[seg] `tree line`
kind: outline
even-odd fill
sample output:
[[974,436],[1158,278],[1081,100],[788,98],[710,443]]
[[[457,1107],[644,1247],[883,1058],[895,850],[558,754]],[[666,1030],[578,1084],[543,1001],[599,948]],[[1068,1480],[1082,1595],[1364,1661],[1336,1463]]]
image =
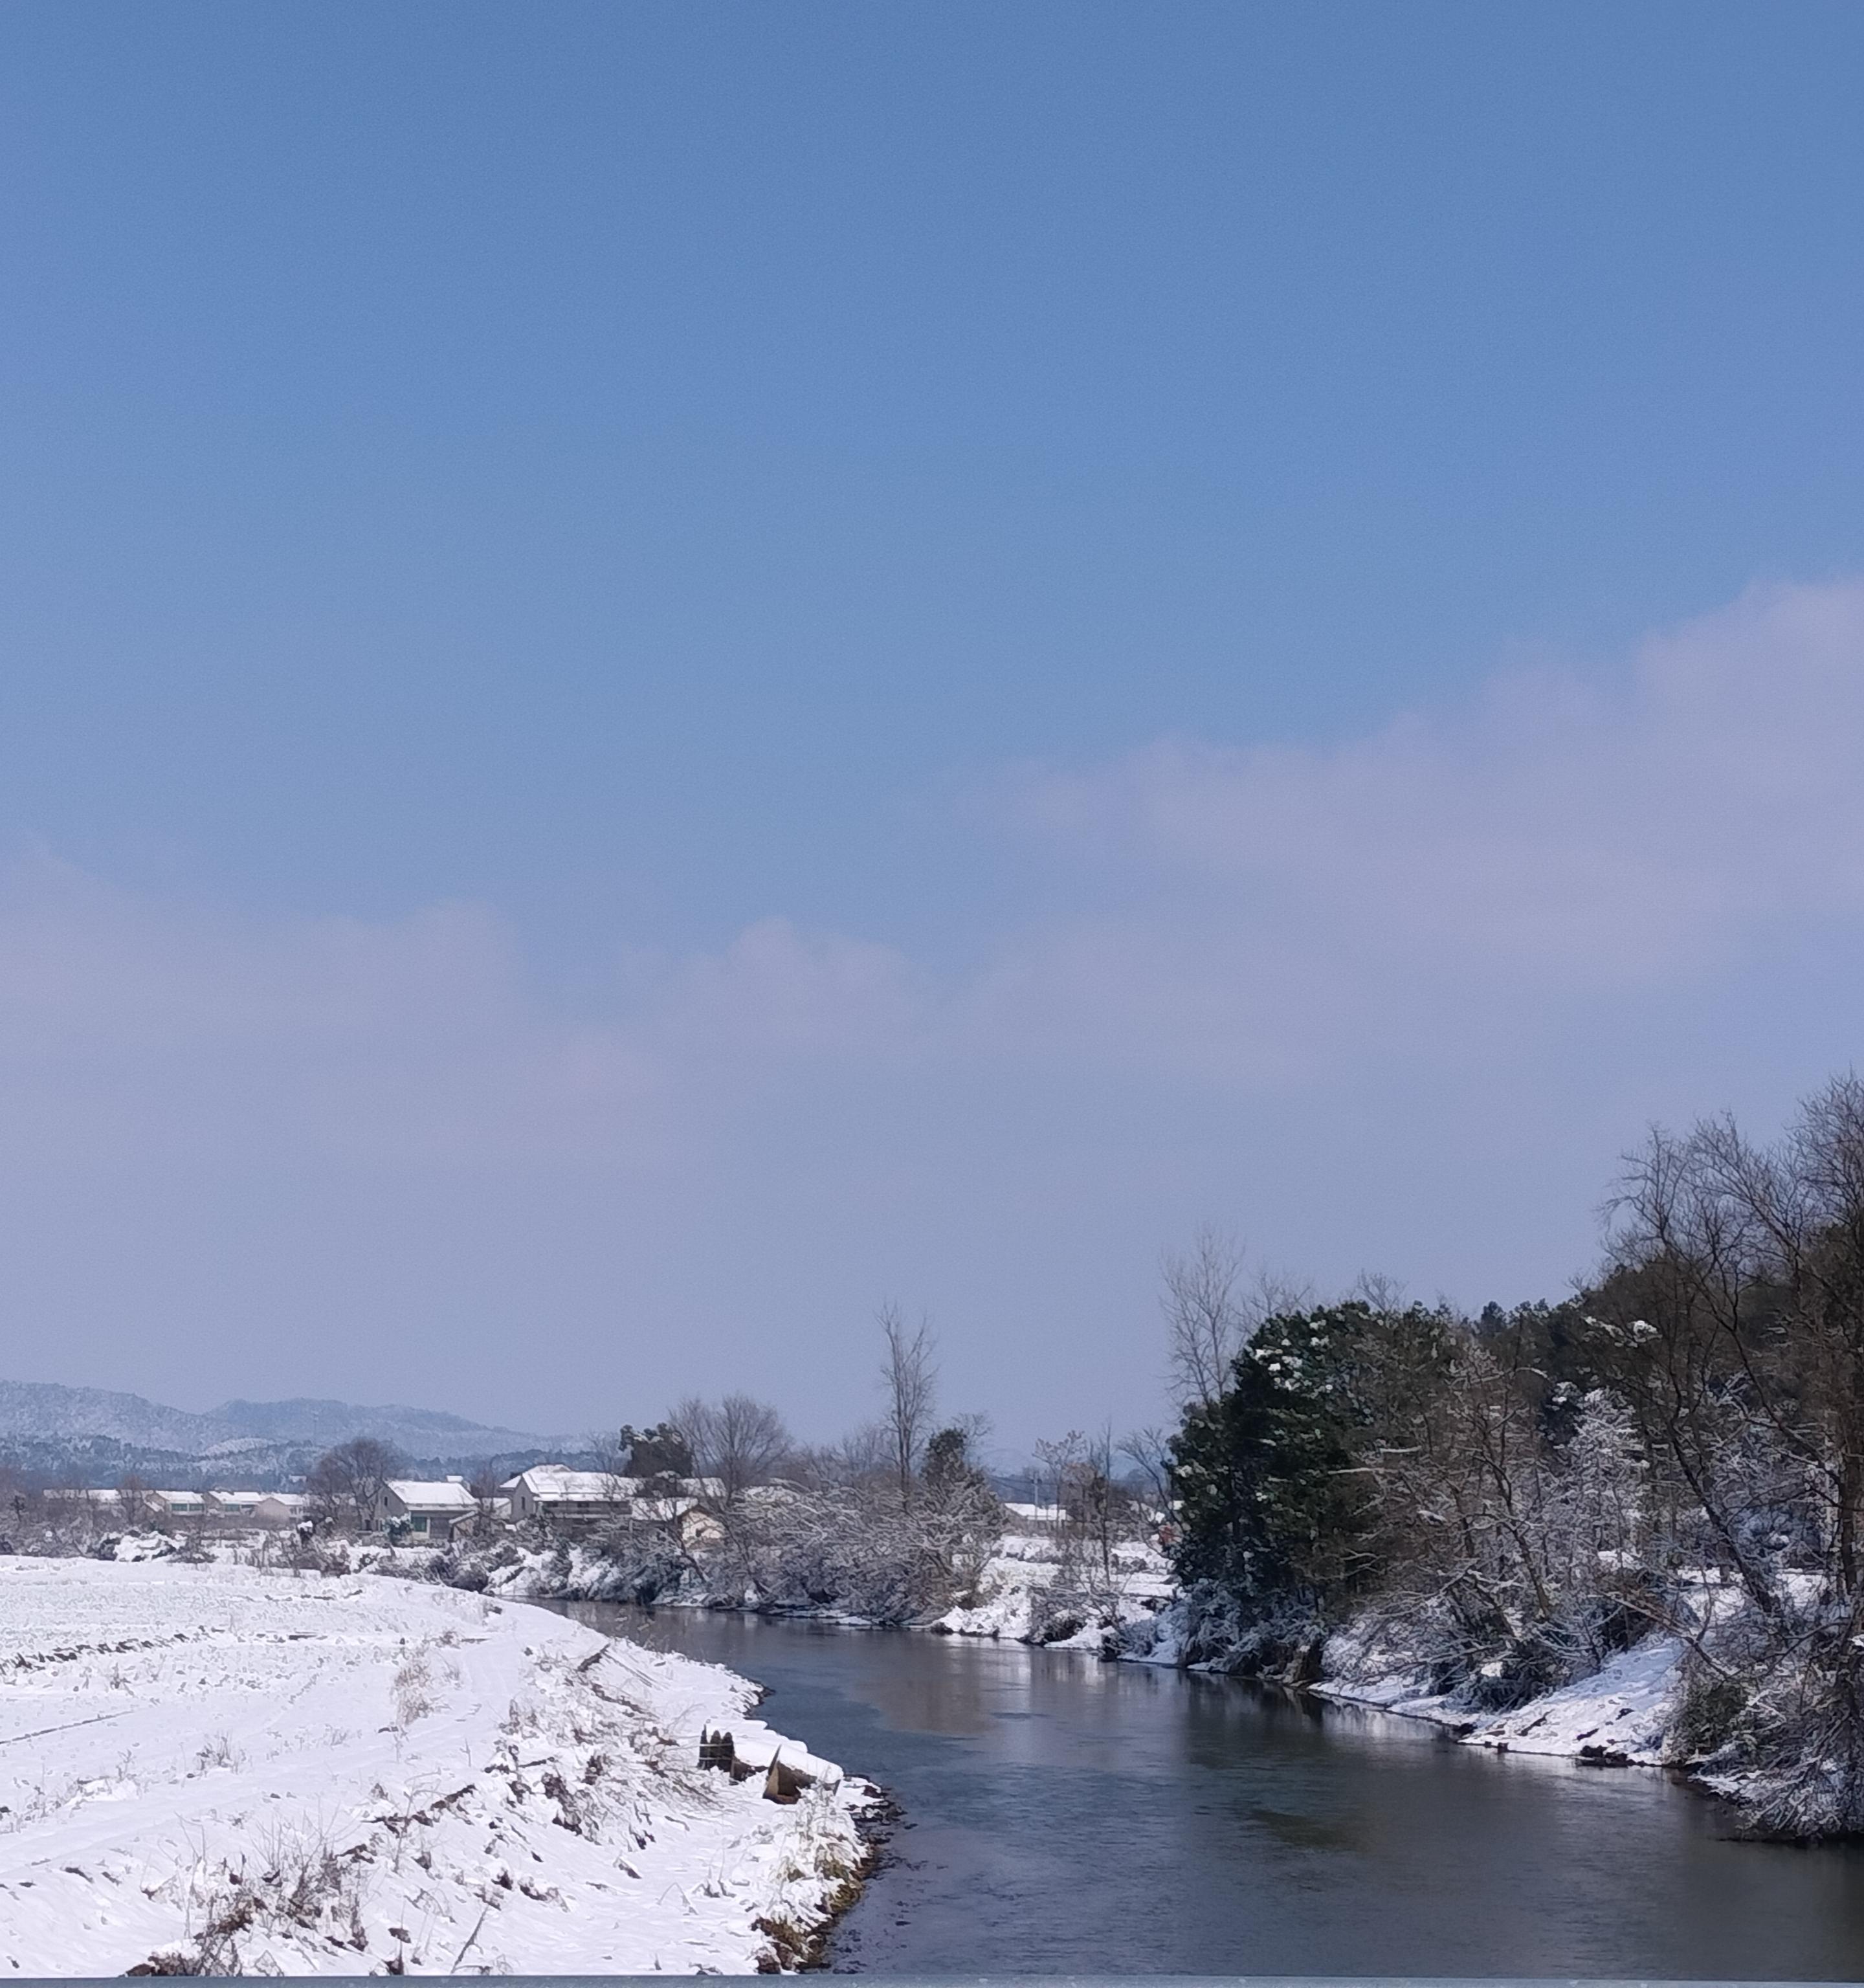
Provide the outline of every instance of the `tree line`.
[[[879,1415],[837,1442],[812,1445],[797,1440],[776,1408],[743,1392],[682,1399],[657,1423],[591,1438],[584,1463],[611,1484],[614,1516],[577,1526],[575,1540],[540,1526],[535,1539],[481,1534],[442,1577],[480,1581],[501,1557],[546,1546],[567,1570],[577,1543],[601,1557],[603,1592],[647,1601],[676,1589],[686,1599],[717,1598],[769,1607],[833,1608],[891,1622],[945,1609],[973,1591],[1003,1529],[1003,1510],[976,1452],[989,1425],[981,1415],[940,1416],[936,1338],[928,1320],[912,1324],[891,1303],[878,1313]],[[403,1473],[402,1461],[387,1444],[363,1436],[337,1445],[319,1460],[306,1479],[318,1523],[327,1534],[368,1527],[387,1481]],[[502,1488],[489,1472],[469,1486],[489,1518]]]
[[1177,1531],[1172,1549],[1196,1645],[1243,1668],[1311,1675],[1324,1638],[1344,1625],[1477,1708],[1504,1709],[1584,1674],[1654,1632],[1680,1636],[1686,1648],[1679,1756],[1724,1771],[1761,1828],[1798,1838],[1864,1828],[1864,1084],[1848,1075],[1805,1100],[1778,1141],[1757,1144],[1727,1117],[1650,1136],[1614,1187],[1600,1269],[1568,1298],[1465,1316],[1371,1287],[1337,1303],[1241,1292],[1236,1259],[1209,1236],[1168,1276],[1167,1305],[1184,1413],[1165,1449]]

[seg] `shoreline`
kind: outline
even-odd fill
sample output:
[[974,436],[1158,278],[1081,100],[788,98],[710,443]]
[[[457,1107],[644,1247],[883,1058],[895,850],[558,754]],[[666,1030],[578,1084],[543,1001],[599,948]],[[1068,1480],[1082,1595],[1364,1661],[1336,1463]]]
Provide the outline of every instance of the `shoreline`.
[[[1586,1677],[1505,1712],[1486,1713],[1430,1694],[1424,1679],[1398,1663],[1382,1675],[1367,1675],[1373,1658],[1349,1630],[1334,1639],[1345,1661],[1338,1672],[1294,1686],[1321,1701],[1432,1724],[1459,1743],[1500,1753],[1519,1752],[1594,1765],[1676,1768],[1668,1755],[1668,1729],[1674,1716],[1681,1649],[1674,1639],[1656,1635]],[[835,1607],[749,1604],[675,1594],[643,1603],[608,1591],[601,1557],[578,1547],[567,1571],[546,1570],[541,1554],[531,1554],[489,1594],[546,1604],[611,1601],[651,1609],[675,1608],[949,1636],[966,1641],[1004,1642],[1116,1661],[1226,1675],[1218,1666],[1180,1663],[1172,1648],[1175,1638],[1158,1594],[1133,1594],[1131,1622],[1158,1621],[1165,1631],[1152,1651],[1107,1647],[1118,1632],[1092,1623],[1064,1636],[1042,1638],[1031,1634],[1047,1566],[1028,1553],[1028,1543],[1012,1534],[1013,1550],[992,1557],[993,1585],[983,1601],[909,1621],[886,1622]],[[387,1549],[367,1563],[382,1574],[423,1583],[438,1557],[431,1549]],[[1691,1777],[1706,1792],[1727,1799],[1710,1781]]]

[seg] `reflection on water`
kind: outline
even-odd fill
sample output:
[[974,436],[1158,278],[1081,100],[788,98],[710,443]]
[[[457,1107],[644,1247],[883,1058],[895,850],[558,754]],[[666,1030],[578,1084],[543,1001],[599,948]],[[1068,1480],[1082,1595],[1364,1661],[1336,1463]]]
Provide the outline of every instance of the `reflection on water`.
[[1727,1812],[1656,1775],[1462,1750],[1416,1723],[1265,1696],[1237,1683],[1006,1645],[670,1610],[655,1613],[592,1604],[571,1608],[578,1618],[729,1665],[770,1686],[772,1723],[891,1790],[906,1811],[894,1857],[834,1937],[834,1966],[876,1973],[1129,1972],[1856,1979],[1864,1976],[1864,1855],[1852,1849],[1791,1850],[1727,1841]]
[[1311,1816],[1285,1813],[1267,1807],[1258,1806],[1251,1808],[1250,1816],[1280,1841],[1300,1848],[1360,1851],[1365,1847],[1365,1832],[1357,1818],[1343,1822],[1328,1822]]

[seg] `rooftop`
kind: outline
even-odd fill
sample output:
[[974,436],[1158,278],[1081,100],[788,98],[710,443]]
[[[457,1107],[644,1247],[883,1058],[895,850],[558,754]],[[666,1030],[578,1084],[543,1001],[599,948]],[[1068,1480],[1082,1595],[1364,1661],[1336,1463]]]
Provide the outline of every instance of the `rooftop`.
[[439,1481],[387,1480],[385,1489],[411,1510],[435,1512],[472,1510],[478,1502],[465,1484],[455,1479]]

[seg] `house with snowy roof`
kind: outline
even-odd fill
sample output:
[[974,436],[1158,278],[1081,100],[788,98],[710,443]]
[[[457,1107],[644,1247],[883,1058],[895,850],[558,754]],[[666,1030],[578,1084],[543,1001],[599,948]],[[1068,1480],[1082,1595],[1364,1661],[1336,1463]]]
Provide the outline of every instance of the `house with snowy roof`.
[[469,1529],[479,1514],[478,1502],[462,1478],[456,1476],[436,1481],[390,1479],[383,1486],[370,1516],[372,1530],[401,1531],[424,1541],[444,1543]]
[[539,1465],[507,1479],[499,1489],[509,1500],[512,1521],[540,1523],[556,1531],[577,1532],[604,1523],[658,1527],[688,1546],[716,1536],[718,1528],[703,1509],[702,1501],[722,1496],[722,1486],[712,1479],[641,1479],[603,1472],[573,1469],[560,1465]]
[[214,1491],[208,1494],[212,1513],[225,1520],[252,1525],[276,1526],[296,1522],[307,1515],[311,1500],[304,1494],[268,1491]]
[[558,1526],[584,1527],[604,1520],[631,1516],[642,1484],[639,1479],[603,1472],[573,1469],[560,1465],[535,1466],[500,1484],[499,1491],[510,1499],[510,1516],[515,1523],[539,1520]]

